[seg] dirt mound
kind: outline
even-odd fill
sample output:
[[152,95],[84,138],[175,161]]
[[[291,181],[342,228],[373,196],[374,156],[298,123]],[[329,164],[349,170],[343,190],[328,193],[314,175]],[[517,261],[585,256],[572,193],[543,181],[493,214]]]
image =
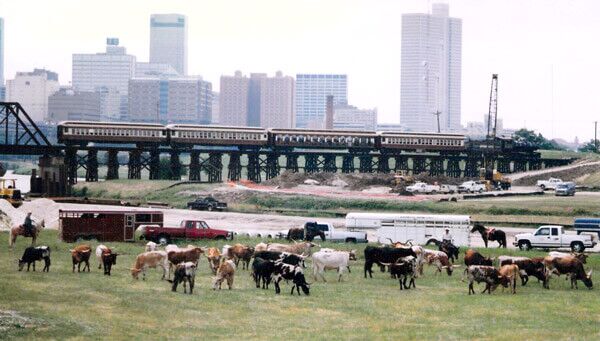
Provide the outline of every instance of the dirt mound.
[[3,223],[0,227],[0,229],[10,229],[12,225],[19,224],[23,222],[26,216],[26,214],[13,207],[9,202],[3,199],[0,199],[0,212],[4,214],[5,218],[3,219]]
[[304,173],[297,173],[286,171],[277,177],[264,181],[262,184],[269,186],[278,186],[282,188],[292,188],[304,184],[306,180],[316,180],[320,185],[327,186],[343,187],[352,190],[361,190],[366,189],[372,186],[392,186],[394,178],[394,174],[380,174],[376,173],[370,174],[359,174],[355,173],[351,174],[329,173],[314,173],[310,174]]
[[538,174],[530,176],[525,176],[521,178],[514,180],[513,183],[514,185],[523,186],[535,186],[538,180],[547,180],[551,177],[563,179],[561,180],[566,181],[575,181],[590,175],[591,174],[600,172],[600,165],[587,165],[589,166],[572,167],[574,168],[565,169],[553,172],[547,172],[542,174]]

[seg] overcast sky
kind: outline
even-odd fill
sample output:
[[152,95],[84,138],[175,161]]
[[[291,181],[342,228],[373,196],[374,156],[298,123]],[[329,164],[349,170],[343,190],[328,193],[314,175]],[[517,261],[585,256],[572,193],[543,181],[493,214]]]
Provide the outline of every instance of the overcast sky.
[[[42,67],[58,72],[61,85],[71,82],[71,53],[98,53],[104,50],[106,37],[118,37],[129,53],[136,55],[138,61],[149,61],[149,18],[152,13],[180,13],[188,16],[188,74],[202,74],[217,90],[220,75],[240,70],[245,73],[266,72],[271,75],[278,70],[293,76],[297,73],[343,73],[349,76],[349,103],[364,108],[378,107],[380,122],[398,123],[399,119],[400,95],[400,58],[401,14],[428,12],[432,1],[416,0],[238,0],[198,1],[109,0],[97,1],[74,0],[0,0],[0,16],[5,19],[5,78],[12,79],[16,72]],[[593,137],[593,120],[600,120],[600,19],[600,1],[504,0],[450,0],[450,15],[463,19],[462,123],[482,120],[488,109],[491,73],[499,73],[498,113],[507,127],[534,129],[549,137],[589,139]]]

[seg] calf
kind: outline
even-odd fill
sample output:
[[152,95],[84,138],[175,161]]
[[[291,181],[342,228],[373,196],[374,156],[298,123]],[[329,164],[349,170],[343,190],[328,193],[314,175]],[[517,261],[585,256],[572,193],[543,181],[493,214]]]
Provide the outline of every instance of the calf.
[[529,276],[533,276],[543,283],[545,283],[546,277],[545,271],[545,267],[543,263],[543,258],[511,257],[513,256],[499,256],[498,258],[500,266],[511,264],[515,264],[519,267],[520,271],[521,282],[523,286],[527,284]]
[[38,261],[44,260],[44,265],[43,272],[49,272],[49,268],[51,264],[50,259],[50,248],[47,246],[30,247],[32,246],[26,248],[21,258],[18,262],[18,271],[22,271],[26,263],[27,265],[27,271],[29,271],[31,265],[33,264],[33,271],[35,271],[35,262]]
[[268,245],[267,251],[271,251],[286,252],[293,253],[298,255],[309,256],[312,254],[312,248],[319,245],[311,242],[302,242],[295,244],[285,244],[273,243]]
[[[398,278],[400,286],[400,290],[406,289],[410,289],[411,284],[416,289],[415,279],[417,272],[417,263],[416,258],[412,256],[402,258],[398,259],[396,263],[381,263],[390,267],[390,273],[397,278]],[[406,283],[410,277],[410,281],[407,287]]]
[[280,260],[284,263],[297,266],[301,265],[305,268],[304,263],[305,257],[287,252],[267,251],[254,252],[254,257],[258,257],[267,260],[275,261]]
[[[445,252],[432,250],[424,249],[424,258],[426,263],[430,265],[435,265],[438,271],[438,274],[442,272],[442,269],[445,269],[448,275],[451,276],[454,268],[461,267],[457,265],[450,264],[448,256]],[[422,269],[421,272],[422,274]]]
[[582,280],[588,289],[593,289],[593,285],[591,277],[592,273],[592,269],[587,273],[585,273],[582,261],[574,257],[569,257],[559,258],[548,256],[544,258],[544,264],[546,268],[546,279],[545,287],[549,290],[549,279],[551,274],[554,273],[559,276],[562,274],[568,274],[571,280],[571,288],[577,288],[577,280]]
[[[395,248],[384,246],[386,247],[367,246],[364,251],[365,258],[364,271],[364,277],[366,278],[368,272],[371,279],[372,277],[372,265],[377,264],[383,268],[382,262],[389,263],[394,263],[400,258],[410,256],[417,257],[416,253],[414,252],[412,248]],[[386,269],[382,269],[383,272]]]
[[508,280],[509,286],[511,289],[513,294],[516,294],[516,285],[517,277],[520,273],[520,270],[518,266],[514,264],[506,264],[508,265],[503,265],[499,270],[499,274]]
[[256,288],[260,288],[262,280],[262,289],[268,289],[268,284],[269,286],[271,280],[271,276],[274,270],[274,261],[269,260],[259,257],[255,257],[252,266],[252,275],[256,284]]
[[352,257],[355,252],[354,250],[350,252],[344,251],[322,251],[315,252],[312,256],[313,260],[312,264],[313,268],[313,276],[316,281],[319,274],[325,283],[324,271],[328,269],[337,269],[338,273],[338,281],[342,281],[342,276],[345,269],[349,269],[349,262],[352,258],[356,259],[355,255]]
[[213,290],[216,290],[218,285],[219,290],[221,290],[222,281],[226,280],[229,290],[231,290],[233,285],[234,277],[236,266],[234,260],[223,260],[219,266],[216,276],[213,283]]
[[104,275],[108,275],[109,277],[111,274],[111,270],[113,265],[116,265],[117,253],[103,253],[102,256],[102,260],[104,268]]
[[293,283],[291,293],[293,296],[295,288],[297,292],[299,296],[301,288],[305,295],[309,296],[309,285],[306,281],[302,268],[303,267],[286,264],[281,261],[276,261],[274,264],[274,268],[271,277],[274,283],[275,287],[276,294],[280,294],[281,290],[279,284],[282,279],[291,280]]
[[197,266],[201,255],[204,251],[199,247],[191,247],[193,248],[179,249],[175,251],[166,251],[168,256],[169,263],[170,261],[168,278],[170,278],[171,267],[183,262],[194,262]]
[[217,247],[211,247],[209,248],[208,248],[205,254],[207,258],[209,266],[214,275],[215,273],[216,275],[222,256]]
[[252,257],[254,253],[254,248],[246,246],[242,244],[236,244],[229,248],[228,252],[230,257],[234,259],[236,267],[239,265],[239,261],[242,260],[242,269],[249,269],[249,264]]
[[154,243],[156,242],[149,241],[146,245],[145,248],[145,252],[156,251],[158,250],[158,244]]
[[91,253],[91,247],[88,245],[79,245],[74,248],[70,250],[72,257],[72,272],[76,271],[75,270],[75,266],[77,265],[78,272],[82,271],[80,268],[82,263],[85,263],[83,270],[85,272],[86,266],[89,272],[90,270],[89,260]]
[[155,268],[158,266],[162,268],[163,272],[162,279],[164,280],[166,276],[167,269],[169,268],[169,262],[167,253],[164,251],[153,251],[149,252],[145,252],[141,254],[136,257],[136,261],[131,269],[131,274],[134,279],[138,279],[139,273],[142,272],[143,280],[145,280],[146,274],[146,270],[149,268]]
[[177,287],[179,283],[183,283],[184,293],[187,293],[186,282],[189,283],[190,291],[190,295],[193,294],[193,290],[195,282],[196,265],[192,262],[182,262],[177,265],[174,272],[174,280],[168,280],[172,285],[172,291],[175,292],[177,291]]
[[508,281],[506,277],[500,275],[499,271],[492,266],[473,265],[466,267],[465,272],[469,281],[469,296],[471,293],[475,294],[473,283],[475,282],[479,283],[484,282],[486,283],[486,287],[482,292],[483,295],[487,290],[489,294],[496,289],[498,285],[502,284],[504,287],[508,287]]
[[472,249],[468,249],[465,253],[464,260],[464,262],[466,266],[477,265],[481,265],[492,266],[494,258],[487,258],[478,252]]

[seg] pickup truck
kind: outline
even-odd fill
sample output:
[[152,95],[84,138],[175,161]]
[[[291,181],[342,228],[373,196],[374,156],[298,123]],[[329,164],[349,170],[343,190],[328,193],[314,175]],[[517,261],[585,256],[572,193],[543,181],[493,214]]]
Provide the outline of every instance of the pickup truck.
[[450,185],[442,184],[440,187],[440,192],[442,193],[453,194],[458,192],[458,186],[454,185]]
[[[367,233],[363,232],[350,231],[346,230],[339,230],[334,227],[331,223],[319,222],[307,222],[300,228],[308,229],[306,228],[316,229],[324,232],[327,241],[335,242],[358,243],[367,243]],[[284,230],[277,235],[281,238],[285,238],[287,236],[288,230]]]
[[154,241],[161,244],[169,244],[174,239],[213,239],[218,240],[233,239],[233,233],[230,231],[215,229],[210,228],[206,222],[199,220],[182,220],[179,227],[161,227],[150,225],[143,228],[141,238],[148,240]]
[[215,210],[222,211],[227,209],[227,204],[223,202],[219,202],[211,196],[203,198],[198,198],[195,200],[187,203],[187,208],[194,210],[206,210],[211,211]]
[[583,252],[587,248],[593,248],[596,244],[591,235],[570,235],[565,233],[562,226],[552,225],[545,225],[540,227],[533,233],[516,234],[513,245],[517,246],[522,250],[529,250],[532,248],[564,248],[569,247],[574,252]]
[[466,181],[461,184],[458,188],[458,192],[461,193],[469,192],[472,193],[478,192],[479,193],[486,191],[486,187],[485,183],[478,181]]
[[436,185],[430,185],[423,182],[418,182],[410,186],[406,187],[406,191],[412,193],[434,194],[440,192],[440,186]]
[[536,184],[537,186],[543,190],[550,189],[556,189],[557,185],[562,183],[564,182],[560,179],[556,178],[551,178],[548,180],[538,180]]

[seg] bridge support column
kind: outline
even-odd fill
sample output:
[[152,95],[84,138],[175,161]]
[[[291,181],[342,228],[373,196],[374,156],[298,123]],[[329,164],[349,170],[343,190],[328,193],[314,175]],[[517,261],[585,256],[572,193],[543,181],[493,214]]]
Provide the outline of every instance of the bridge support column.
[[77,150],[72,148],[68,148],[65,153],[65,162],[67,170],[67,180],[69,185],[77,184],[77,171],[78,167],[77,156]]
[[364,173],[372,173],[373,171],[372,155],[362,155],[360,156],[359,157],[359,172]]
[[354,154],[349,153],[343,156],[342,165],[342,173],[354,173],[355,169],[354,162],[354,158],[355,158]]
[[180,152],[177,150],[171,150],[170,155],[170,171],[171,179],[174,180],[181,180],[181,171]]
[[429,172],[430,176],[436,176],[443,175],[444,173],[444,166],[443,168],[444,163],[444,159],[441,157],[437,157],[435,158],[431,158],[430,161],[430,165]]
[[394,169],[396,172],[400,171],[408,173],[409,169],[408,162],[408,158],[404,156],[395,156],[395,164]]
[[222,153],[209,153],[209,157],[208,162],[210,168],[208,170],[208,182],[212,183],[222,182],[222,167],[223,169],[222,160]]
[[276,153],[269,153],[268,155],[267,153],[266,166],[266,178],[267,180],[278,176],[280,171],[279,160],[279,155]]
[[319,172],[318,164],[318,160],[319,156],[315,154],[306,154],[305,157],[305,168],[304,166],[305,173],[315,173]]
[[299,171],[298,162],[298,155],[294,154],[287,154],[286,157],[286,170],[289,171],[296,173]]
[[454,177],[457,178],[461,176],[460,161],[458,158],[449,158],[447,162],[447,166],[445,174],[450,177]]
[[119,170],[118,151],[116,150],[109,150],[107,154],[107,171],[106,180],[112,180],[119,179]]
[[420,157],[413,157],[412,159],[413,167],[413,175],[417,175],[426,172],[426,159],[423,157],[418,156]]
[[128,166],[128,179],[141,179],[141,151],[139,150],[132,150],[134,151],[130,151],[129,155]]
[[527,163],[525,160],[522,160],[518,159],[520,160],[515,160],[514,165],[514,171],[517,172],[522,172],[526,171]]
[[248,159],[247,172],[247,179],[256,183],[260,183],[262,181],[261,177],[260,158],[258,153],[248,153],[247,155]]
[[332,154],[325,154],[323,155],[324,161],[323,171],[333,173],[337,172],[336,155]]
[[540,160],[530,160],[528,164],[529,164],[529,170],[539,170],[542,168],[542,164]]
[[389,161],[389,156],[385,154],[383,154],[378,157],[378,165],[377,172],[380,173],[388,173],[390,172]]
[[86,182],[97,182],[98,180],[98,169],[97,150],[89,150],[88,153],[86,161]]
[[191,151],[190,156],[189,176],[189,180],[192,181],[200,181],[201,179],[200,153],[199,151]]
[[497,161],[497,170],[501,173],[510,173],[510,160],[505,159],[501,159]]
[[154,149],[149,152],[149,163],[148,167],[149,171],[149,179],[152,180],[158,180],[160,177],[160,153],[158,150]]
[[240,153],[238,152],[233,152],[229,154],[228,175],[228,179],[231,181],[239,181],[241,177],[241,173],[242,167],[240,159]]
[[465,167],[464,176],[467,177],[478,177],[479,175],[479,159],[473,158],[469,158],[466,160]]

